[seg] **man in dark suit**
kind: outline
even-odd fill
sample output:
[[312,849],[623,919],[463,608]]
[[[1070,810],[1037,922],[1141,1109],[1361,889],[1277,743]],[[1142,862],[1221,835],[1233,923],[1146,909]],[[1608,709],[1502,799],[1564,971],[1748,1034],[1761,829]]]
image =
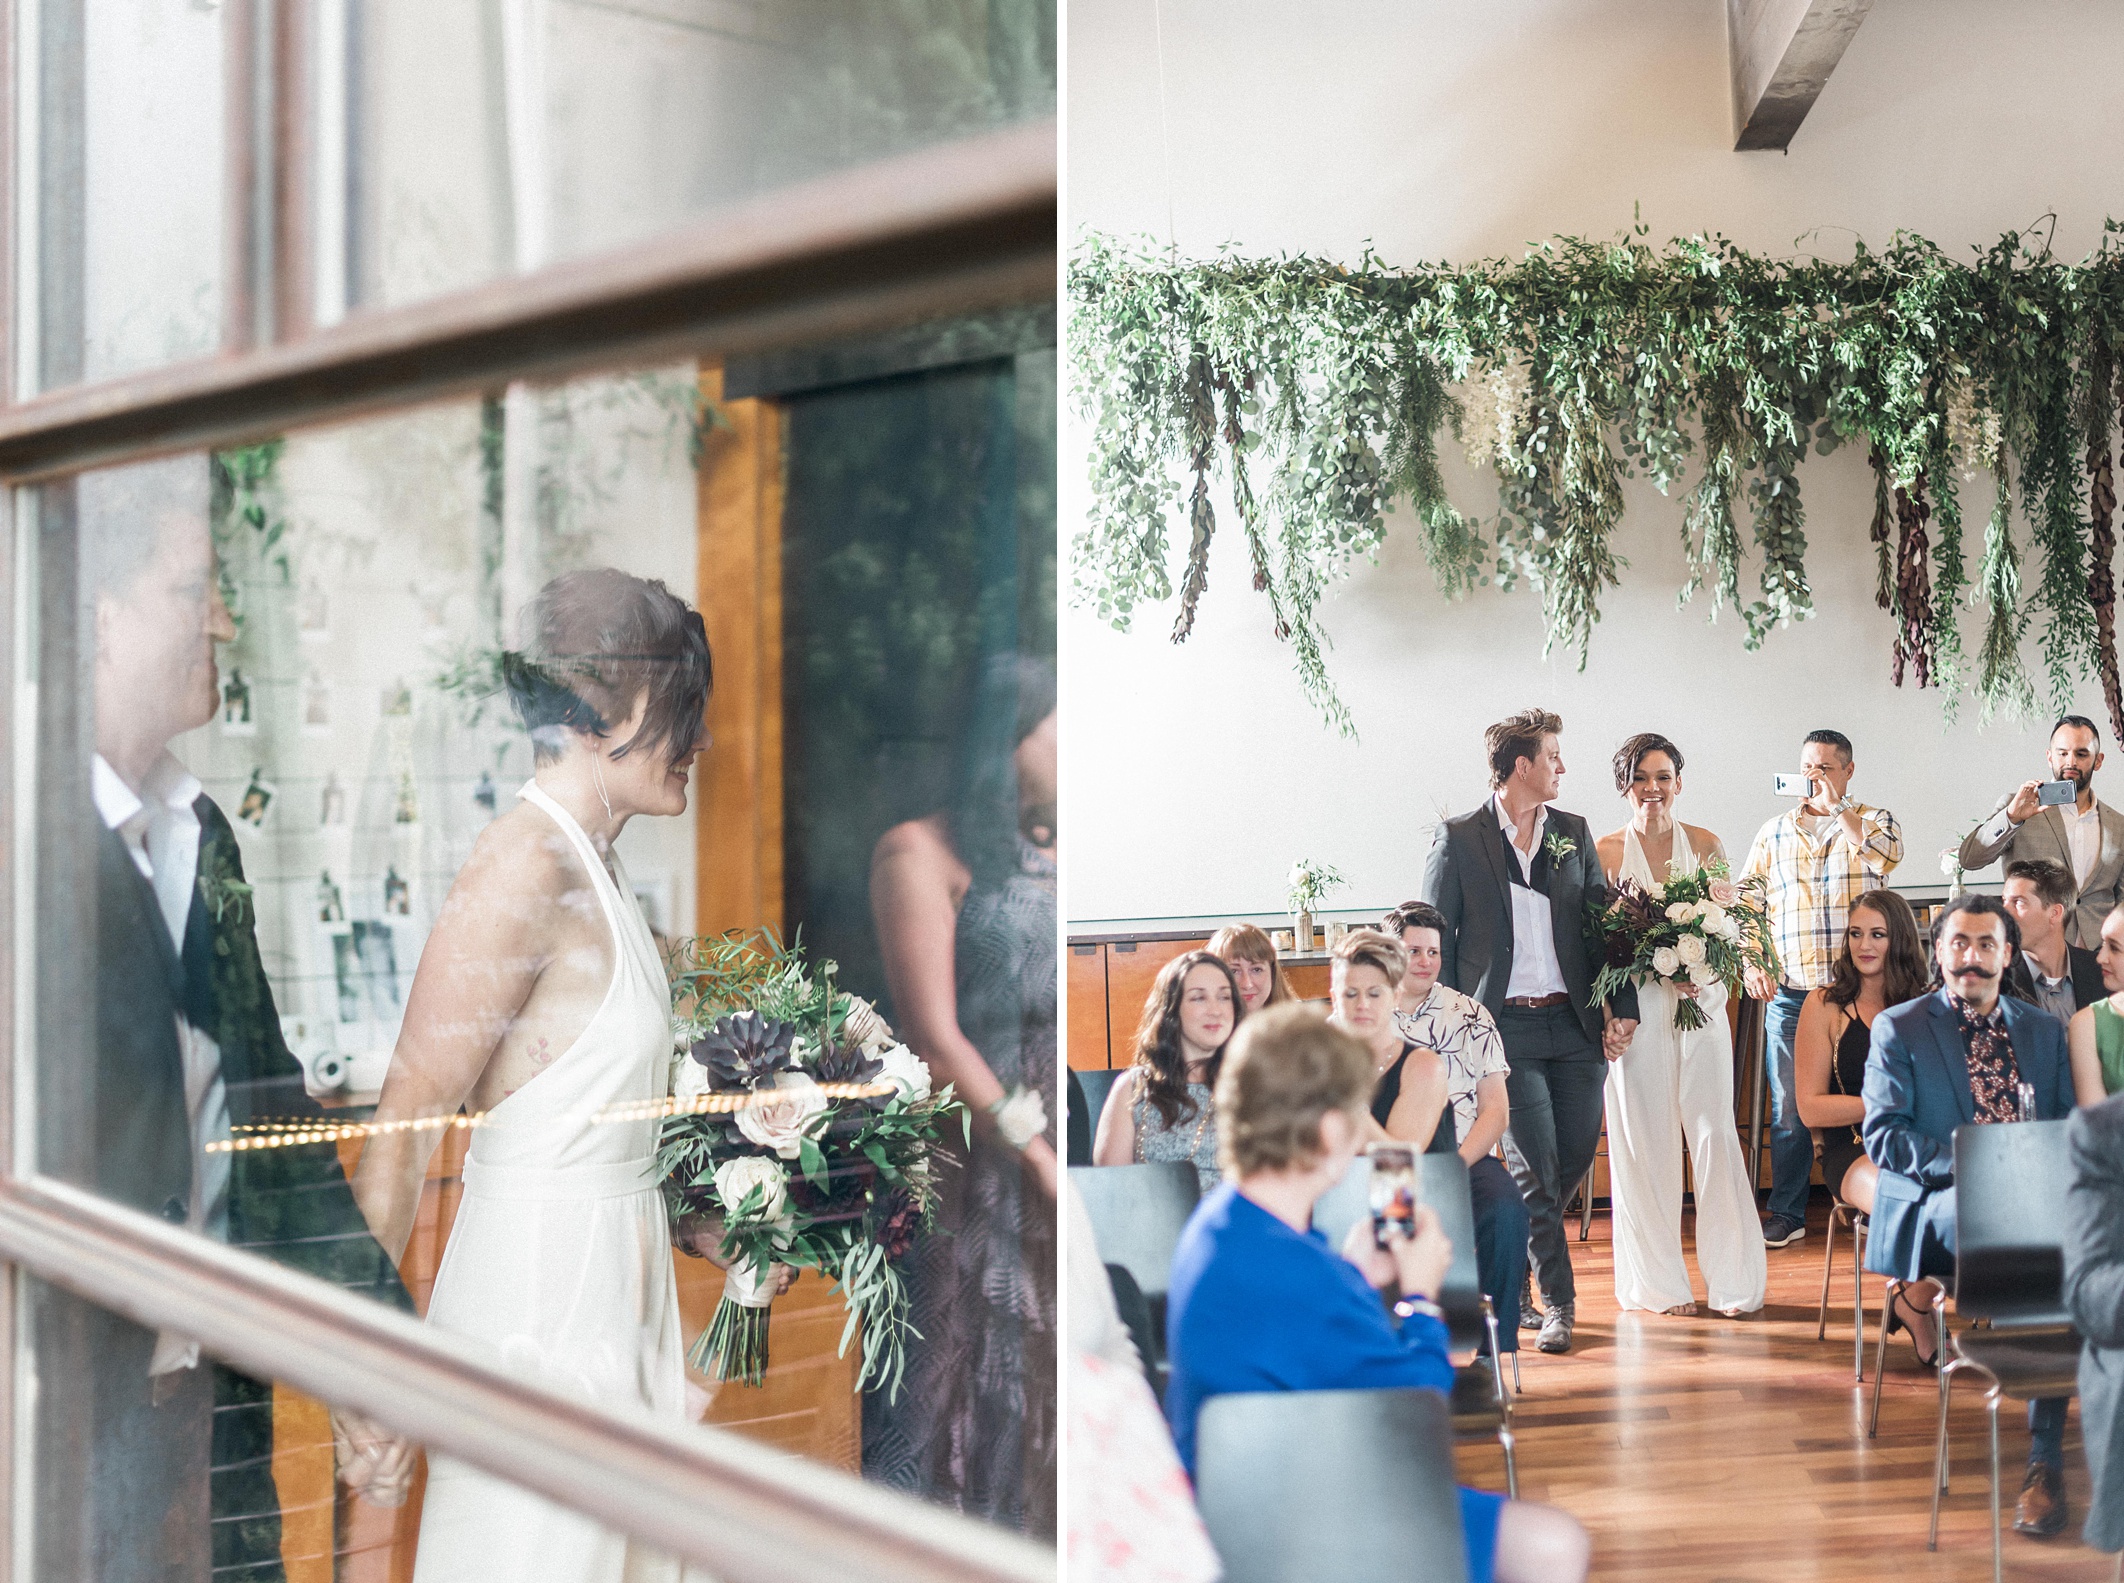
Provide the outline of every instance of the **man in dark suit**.
[[2073,1013],[2107,994],[2095,952],[2069,943],[2066,932],[2068,913],[2076,894],[2072,873],[2061,864],[2043,859],[2013,861],[2007,868],[2001,899],[2018,924],[2019,945],[2004,981],[2004,992],[2038,1006],[2068,1027]]
[[1626,988],[1603,1008],[1590,992],[1596,969],[1586,942],[1586,919],[1607,906],[1608,887],[1585,819],[1549,807],[1563,776],[1558,715],[1529,709],[1491,727],[1485,734],[1493,796],[1478,809],[1440,824],[1426,867],[1421,896],[1446,918],[1440,981],[1483,1003],[1497,1023],[1511,1068],[1506,1081],[1511,1116],[1504,1139],[1508,1163],[1525,1200],[1530,1226],[1529,1252],[1544,1307],[1537,1347],[1549,1353],[1568,1351],[1575,1317],[1575,1288],[1563,1223],[1563,1204],[1594,1161],[1602,1119],[1606,1063],[1628,1047],[1637,1016],[1636,993]]
[[[1885,1011],[1875,1019],[1863,1089],[1865,1154],[1880,1167],[1865,1262],[1874,1272],[1913,1284],[1897,1297],[1893,1322],[1909,1329],[1923,1356],[1933,1335],[1932,1311],[1954,1266],[1956,1218],[1952,1139],[1957,1127],[2022,1120],[2023,1087],[2035,1119],[2060,1119],[2073,1109],[2074,1095],[2064,1030],[2053,1016],[1999,991],[2016,953],[2017,921],[1997,897],[1966,893],[1950,900],[1934,928],[1934,947],[1943,989]],[[2014,1526],[2043,1537],[2062,1531],[2066,1521],[2062,1475],[2065,1398],[2030,1403],[2031,1454]]]
[[[208,530],[207,463],[195,458],[89,474],[75,486],[94,615],[95,755],[91,768],[96,936],[95,1037],[87,1071],[67,1087],[87,1114],[52,1119],[88,1144],[68,1150],[59,1172],[104,1197],[408,1309],[412,1306],[391,1262],[367,1231],[331,1145],[229,1152],[232,1129],[260,1119],[320,1115],[285,1044],[257,948],[252,897],[229,821],[167,748],[172,738],[209,721],[217,704],[214,644],[236,635],[220,594]],[[39,1323],[70,1334],[89,1377],[47,1381],[37,1400],[47,1446],[87,1416],[86,1441],[77,1458],[41,1458],[40,1554],[50,1567],[107,1580],[276,1579],[280,1574],[278,1500],[271,1477],[272,1389],[202,1359],[195,1343],[68,1300],[48,1303]],[[343,1477],[356,1492],[390,1504],[410,1474],[410,1450],[352,1413],[333,1414]]]
[[2078,1374],[2083,1439],[2090,1468],[2092,1491],[2083,1537],[2088,1545],[2101,1551],[2124,1551],[2124,1094],[2075,1112],[2068,1121],[2066,1143],[2072,1170],[2065,1207],[2063,1300],[2085,1343]]

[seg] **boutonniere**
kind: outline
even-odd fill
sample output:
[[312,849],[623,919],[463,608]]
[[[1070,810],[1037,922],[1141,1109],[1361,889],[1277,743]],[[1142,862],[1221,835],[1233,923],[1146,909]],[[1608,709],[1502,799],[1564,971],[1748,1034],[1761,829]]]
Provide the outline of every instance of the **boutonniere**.
[[1552,831],[1545,838],[1544,849],[1553,860],[1559,862],[1569,857],[1577,851],[1577,844],[1560,832]]
[[231,877],[202,873],[198,881],[200,893],[216,926],[220,927],[225,923],[240,928],[248,921],[254,890],[250,883]]

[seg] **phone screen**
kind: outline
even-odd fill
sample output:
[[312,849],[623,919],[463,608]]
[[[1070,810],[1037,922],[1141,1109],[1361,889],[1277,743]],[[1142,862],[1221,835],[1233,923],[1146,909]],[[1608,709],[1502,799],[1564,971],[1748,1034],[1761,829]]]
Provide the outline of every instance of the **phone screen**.
[[1370,1208],[1376,1244],[1384,1248],[1392,1237],[1408,1238],[1414,1235],[1419,1189],[1415,1152],[1410,1146],[1395,1144],[1373,1144],[1367,1151],[1371,1163]]

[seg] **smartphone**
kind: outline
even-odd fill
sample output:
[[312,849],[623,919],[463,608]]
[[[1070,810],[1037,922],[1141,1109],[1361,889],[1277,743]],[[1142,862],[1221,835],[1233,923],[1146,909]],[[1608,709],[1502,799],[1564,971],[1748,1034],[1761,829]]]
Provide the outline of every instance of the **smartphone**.
[[2037,793],[2039,806],[2061,806],[2075,802],[2078,794],[2078,784],[2071,780],[2054,780],[2039,783]]
[[1778,773],[1775,777],[1775,794],[1779,796],[1810,798],[1816,794],[1816,781],[1804,774]]
[[1413,1238],[1419,1190],[1415,1150],[1406,1144],[1372,1144],[1367,1151],[1371,1166],[1369,1202],[1375,1243],[1384,1249],[1392,1238]]

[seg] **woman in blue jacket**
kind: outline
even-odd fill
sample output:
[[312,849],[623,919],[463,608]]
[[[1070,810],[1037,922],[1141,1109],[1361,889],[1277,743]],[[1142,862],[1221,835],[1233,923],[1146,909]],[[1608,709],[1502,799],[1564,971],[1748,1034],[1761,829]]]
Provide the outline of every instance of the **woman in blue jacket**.
[[[1216,1089],[1216,1122],[1225,1181],[1199,1205],[1176,1250],[1168,1299],[1169,1417],[1184,1465],[1193,1473],[1197,1416],[1209,1396],[1252,1391],[1427,1388],[1450,1394],[1454,1373],[1434,1299],[1453,1251],[1432,1210],[1419,1209],[1416,1234],[1376,1248],[1368,1219],[1359,1222],[1340,1257],[1310,1225],[1314,1203],[1343,1177],[1366,1132],[1363,1123],[1375,1076],[1368,1051],[1308,1008],[1291,1005],[1247,1019],[1230,1045]],[[1583,1528],[1563,1511],[1464,1488],[1459,1493],[1472,1583],[1578,1583],[1586,1574],[1590,1545]],[[1379,1288],[1399,1284],[1398,1329],[1379,1298]]]

